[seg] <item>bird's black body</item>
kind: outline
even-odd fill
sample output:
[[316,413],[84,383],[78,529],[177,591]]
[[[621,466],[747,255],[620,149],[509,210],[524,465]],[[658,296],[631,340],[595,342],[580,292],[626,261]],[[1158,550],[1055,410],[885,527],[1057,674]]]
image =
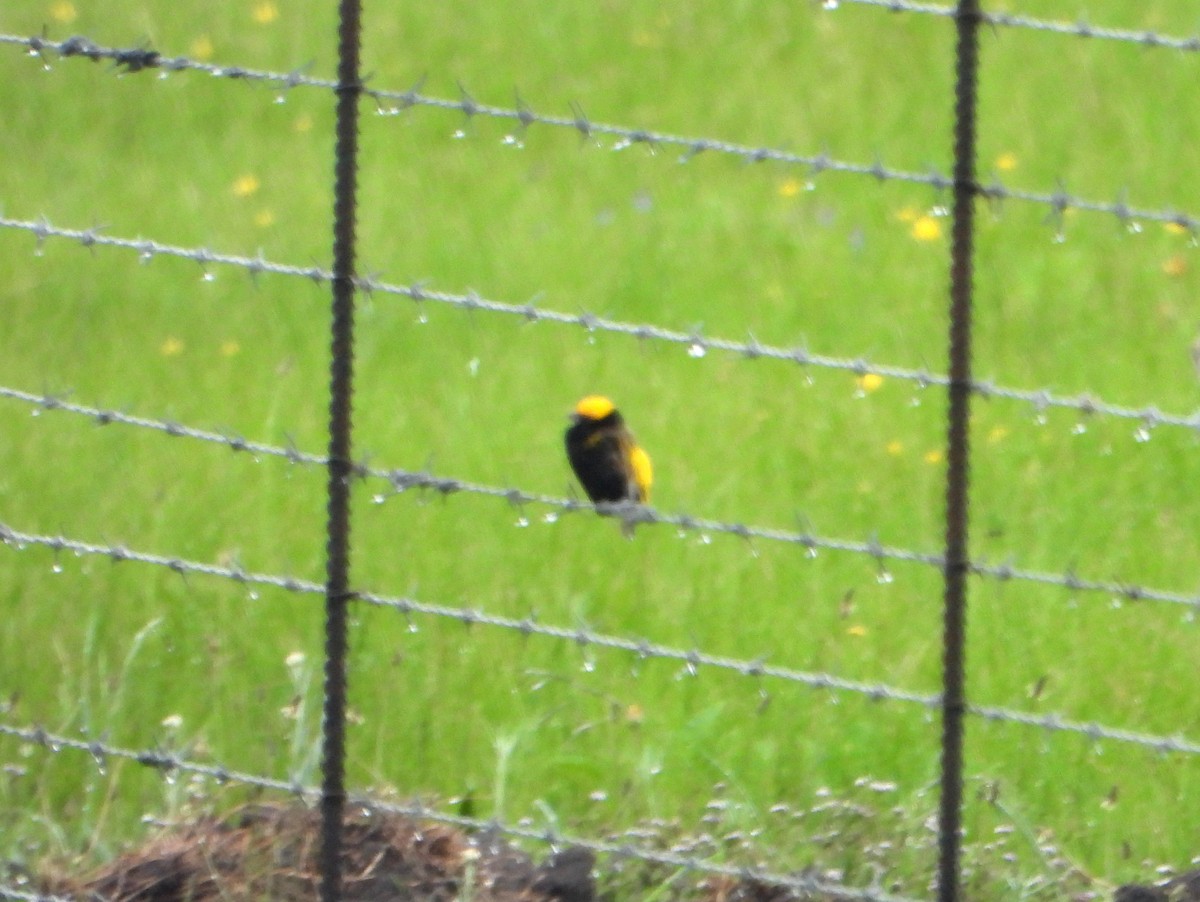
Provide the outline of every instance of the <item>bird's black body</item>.
[[640,502],[645,500],[630,466],[630,451],[633,441],[619,413],[615,410],[598,420],[576,414],[565,434],[565,443],[569,462],[592,503],[632,501]]

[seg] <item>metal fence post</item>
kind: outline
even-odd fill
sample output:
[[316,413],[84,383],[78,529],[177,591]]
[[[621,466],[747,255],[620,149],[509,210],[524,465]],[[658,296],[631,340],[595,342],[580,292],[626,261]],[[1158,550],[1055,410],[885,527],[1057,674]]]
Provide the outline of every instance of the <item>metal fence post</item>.
[[345,797],[344,776],[344,733],[346,704],[347,606],[350,600],[349,579],[350,524],[349,507],[352,472],[351,450],[355,252],[356,182],[358,139],[358,106],[362,88],[360,81],[361,0],[340,0],[340,11],[336,125],[330,404],[326,565],[325,690],[324,702],[320,848],[321,902],[337,902],[341,895],[340,848]]
[[965,662],[966,582],[969,575],[968,527],[969,447],[969,410],[971,390],[972,267],[974,229],[976,125],[978,57],[978,27],[982,16],[978,0],[959,0],[955,17],[957,29],[953,188],[953,216],[951,248],[945,552],[944,567],[943,687],[942,706],[941,786],[939,825],[938,899],[942,902],[955,902],[959,897],[962,793],[963,723],[966,708],[965,685]]

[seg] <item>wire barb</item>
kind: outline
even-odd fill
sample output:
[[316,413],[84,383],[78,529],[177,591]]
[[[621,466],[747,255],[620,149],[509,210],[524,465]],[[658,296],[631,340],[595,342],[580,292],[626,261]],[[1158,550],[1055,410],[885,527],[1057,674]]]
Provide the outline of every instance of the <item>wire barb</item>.
[[[494,818],[486,820],[438,811],[417,799],[405,804],[383,801],[362,792],[347,795],[347,801],[357,806],[415,819],[431,821],[478,833],[533,841],[553,846],[571,845],[584,847],[598,854],[618,855],[702,873],[728,876],[786,887],[798,893],[819,895],[824,899],[846,902],[916,902],[911,899],[872,888],[850,887],[803,873],[779,873],[759,868],[731,865],[709,858],[690,857],[679,852],[634,846],[630,843],[563,834],[552,828],[537,829],[523,824],[513,825]],[[98,751],[102,758],[124,760],[161,770],[159,750],[141,750],[115,746],[89,737],[79,739],[50,733],[40,726],[23,726],[0,722],[0,735],[46,749],[52,754],[86,753],[95,764]],[[197,762],[181,757],[171,757],[172,769],[209,778],[221,784],[238,784],[292,796],[305,803],[311,803],[320,797],[321,791],[315,787],[230,769],[218,764]],[[69,902],[59,897],[39,894],[0,883],[0,896],[31,902]]]
[[[1124,29],[1091,25],[1084,18],[1073,23],[1000,12],[982,12],[979,21],[990,26],[1046,32],[1060,35],[1138,44],[1146,47],[1170,49],[1187,52],[1200,52],[1200,36],[1184,37],[1161,34],[1151,30]],[[907,0],[839,0],[846,3],[884,8],[893,13],[906,12],[952,18],[956,12],[954,6],[914,2]]]
[[[585,141],[598,136],[613,137],[622,147],[640,143],[653,148],[673,147],[682,149],[685,159],[700,149],[736,157],[748,162],[772,162],[805,167],[810,173],[829,172],[869,177],[878,181],[926,185],[940,192],[953,184],[949,176],[936,170],[920,172],[898,169],[877,161],[868,164],[835,159],[825,153],[805,155],[771,147],[748,145],[730,141],[677,135],[643,128],[597,123],[589,119],[578,104],[571,103],[572,116],[538,115],[526,104],[508,107],[480,103],[464,91],[458,99],[422,94],[419,85],[403,91],[360,87],[364,95],[372,98],[385,111],[426,107],[478,117],[512,120],[526,128],[533,123],[576,130]],[[1070,208],[1179,225],[1194,233],[1200,232],[1200,217],[1175,210],[1142,209],[1106,202],[1064,196],[1061,192],[1042,192],[1006,187],[996,179],[985,185],[976,183],[973,188],[980,196],[995,200],[1009,199],[1050,206],[1052,210],[1065,199]],[[305,87],[338,91],[338,81],[311,77],[297,71],[281,72],[210,64],[183,57],[156,57],[154,65],[172,71],[194,70],[218,77],[275,84],[288,88]],[[23,46],[31,50],[58,52],[65,43],[34,37],[0,33],[0,44]],[[72,39],[87,42],[90,55],[101,58],[137,60],[142,52],[102,47],[81,37]],[[1163,39],[1153,46],[1171,46],[1173,40],[1179,49],[1200,49],[1200,39]],[[1026,21],[1020,17],[984,17],[993,24],[1015,24]],[[1090,37],[1117,35],[1113,30],[1091,29]],[[874,0],[849,0],[868,4]],[[941,15],[953,15],[950,7]]]
[[[671,514],[641,505],[628,515],[638,523],[659,524],[686,531],[800,545],[813,555],[823,550],[867,556],[879,563],[893,561],[941,568],[945,561],[940,553],[883,545],[874,534],[866,541],[817,535],[809,529],[793,530],[702,518],[685,513]],[[327,466],[328,456],[301,451],[289,444],[283,447],[174,423],[64,401],[58,398],[0,386],[0,396],[46,409],[85,416],[102,424],[117,423],[222,445],[236,452],[246,450],[256,456],[281,458],[294,465]],[[375,467],[360,462],[352,467],[355,477],[379,479],[387,483],[396,495],[411,490],[428,490],[447,497],[459,493],[496,498],[515,505],[537,504],[569,513],[592,512],[622,516],[627,512],[624,505],[594,504],[586,501],[436,475],[426,470],[416,471]],[[1070,592],[1097,593],[1139,601],[1150,601],[1179,605],[1200,613],[1200,593],[1177,591],[1133,584],[1127,581],[1079,577],[1071,568],[1064,572],[1040,571],[1016,566],[1008,560],[998,565],[977,557],[968,563],[971,574],[1000,581],[1016,580],[1063,588]]]
[[[533,612],[521,618],[490,614],[479,608],[457,607],[359,590],[352,595],[356,602],[394,610],[403,616],[422,615],[511,631],[524,637],[536,636],[628,653],[640,660],[670,660],[695,668],[714,668],[758,679],[769,678],[808,687],[935,710],[941,703],[940,695],[918,692],[888,685],[847,679],[830,673],[805,671],[766,663],[764,655],[746,659],[665,645],[640,637],[628,637],[599,633],[580,626],[566,627],[543,623]],[[123,545],[101,544],[66,537],[23,532],[0,522],[0,539],[6,547],[20,551],[41,547],[167,568],[177,573],[203,575],[241,584],[276,588],[292,594],[323,596],[326,588],[322,583],[290,576],[249,571],[238,565],[206,563],[131,549]],[[1200,755],[1200,742],[1180,736],[1170,737],[1146,734],[1091,722],[1077,722],[1056,714],[1034,714],[1000,707],[970,704],[965,712],[985,719],[1141,746],[1156,752]]]
[[[485,298],[474,292],[456,293],[432,289],[420,281],[405,285],[359,276],[355,285],[365,292],[404,297],[418,303],[437,303],[464,310],[516,316],[530,322],[546,322],[581,327],[590,332],[603,332],[691,347],[697,334],[656,325],[609,319],[588,312],[569,313],[524,303],[519,304]],[[44,219],[33,221],[0,216],[0,227],[33,233],[40,243],[51,237],[95,246],[135,250],[143,262],[159,255],[243,269],[253,274],[263,273],[303,278],[322,285],[332,280],[332,272],[317,266],[299,266],[265,260],[260,252],[255,258],[161,243],[142,238],[132,239],[55,226]],[[716,337],[704,337],[703,350],[736,354],[752,359],[767,359],[861,375],[870,374],[914,383],[918,388],[949,385],[949,376],[920,369],[814,353],[802,346],[792,347],[765,344],[752,336],[746,341]],[[970,389],[981,396],[1029,404],[1040,413],[1050,408],[1075,411],[1081,414],[1145,421],[1152,416],[1155,425],[1182,428],[1200,434],[1200,409],[1190,414],[1160,412],[1155,406],[1131,407],[1108,402],[1087,393],[1079,395],[1058,394],[1046,389],[1025,389],[998,385],[988,380],[972,380]]]

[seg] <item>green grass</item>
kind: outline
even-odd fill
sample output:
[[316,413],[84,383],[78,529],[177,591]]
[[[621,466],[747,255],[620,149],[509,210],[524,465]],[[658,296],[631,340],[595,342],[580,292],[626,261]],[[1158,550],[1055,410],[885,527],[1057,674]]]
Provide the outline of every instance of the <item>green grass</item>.
[[[907,218],[948,201],[925,187],[824,173],[725,156],[629,147],[535,124],[514,148],[511,123],[424,108],[378,117],[368,102],[361,129],[361,268],[388,280],[688,330],[944,372],[947,245],[913,240]],[[656,462],[659,509],[937,552],[942,538],[943,393],[890,379],[862,398],[851,375],[640,340],[378,295],[360,301],[356,357],[355,450],[375,463],[562,496],[572,489],[560,442],[565,413],[580,395],[601,390],[617,400]],[[919,810],[937,771],[937,725],[919,709],[729,674],[439,619],[361,608],[352,629],[350,775],[353,785],[471,800],[478,812],[614,831],[651,816],[697,821],[713,783],[724,783],[779,869],[827,859],[771,825],[771,804],[807,805],[821,786],[846,796],[864,775],[889,780]],[[460,81],[476,100],[567,115],[572,100],[597,120],[914,170],[949,169],[952,23],[854,5],[628,4],[428,4],[368,11],[365,60],[373,85],[457,97]],[[941,578],[931,567],[896,563],[883,583],[871,558],[645,526],[626,542],[614,524],[473,495],[428,496],[362,483],[354,492],[353,582],[375,591],[746,658],[933,693],[939,688]],[[332,98],[189,73],[121,75],[81,60],[39,61],[0,47],[0,202],[6,215],[277,260],[329,264]],[[0,576],[0,689],[9,719],[140,748],[168,742],[240,770],[311,778],[314,723],[280,713],[306,694],[284,658],[299,650],[317,668],[322,648],[320,599],[33,548],[5,550]],[[190,263],[70,244],[0,229],[0,384],[319,452],[325,447],[328,290],[312,283]],[[1046,208],[1015,202],[979,209],[976,372],[1000,383],[1181,412],[1194,409],[1195,242],[1150,223],[1133,232],[1110,216],[1069,211],[1059,229]],[[323,575],[324,473],[119,425],[0,402],[0,520],[14,527],[317,580]],[[973,423],[972,551],[990,561],[1189,592],[1200,547],[1197,438],[1166,426],[1136,442],[1136,423],[977,398]],[[1126,188],[1131,205],[1200,212],[1200,142],[1190,117],[1195,56],[1009,29],[984,33],[979,170],[989,179],[1002,153],[1016,154],[1005,184],[1107,201]],[[1181,608],[1014,582],[972,581],[967,684],[972,700],[1167,735],[1197,736],[1193,619]],[[1185,865],[1194,851],[1195,760],[971,719],[965,760],[973,783],[990,782],[1022,823],[1051,830],[1071,860],[1101,879],[1132,879],[1148,861]],[[97,770],[67,753],[50,757],[1,739],[2,856],[100,858],[140,835],[142,814],[185,809],[188,790],[126,765]],[[205,38],[217,64],[333,72],[333,10],[295,11],[257,25],[251,4],[182,4],[167,18],[153,4],[78,5],[69,25],[41,2],[0,14],[0,31],[69,35],[187,55]],[[1092,2],[1076,11],[1029,3],[1020,12],[1184,34],[1194,23],[1189,2]],[[990,829],[993,808],[969,794],[971,839]],[[932,859],[903,862],[918,890]]]

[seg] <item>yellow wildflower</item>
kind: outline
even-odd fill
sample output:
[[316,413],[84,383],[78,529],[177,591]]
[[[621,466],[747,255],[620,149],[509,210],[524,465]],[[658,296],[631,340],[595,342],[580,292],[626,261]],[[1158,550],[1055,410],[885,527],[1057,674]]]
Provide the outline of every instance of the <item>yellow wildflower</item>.
[[279,15],[279,10],[276,4],[270,0],[266,0],[256,5],[253,11],[253,18],[255,22],[261,25],[269,24],[275,21]]
[[941,224],[933,217],[929,215],[922,215],[912,223],[911,234],[914,239],[925,242],[934,241],[940,238],[942,233]]
[[1167,276],[1174,277],[1182,276],[1187,270],[1188,266],[1187,262],[1183,255],[1176,254],[1164,261],[1162,265],[1162,270]]
[[778,190],[779,195],[784,198],[792,198],[798,195],[801,191],[802,186],[800,181],[795,178],[788,178],[781,183]]
[[53,3],[50,8],[50,17],[61,24],[69,24],[75,21],[77,17],[77,11],[73,3],[68,0],[58,0],[58,2]]
[[179,339],[172,336],[164,340],[160,347],[160,352],[163,356],[168,357],[176,356],[182,353],[184,349],[184,343]]
[[879,389],[883,383],[884,380],[882,376],[876,373],[866,373],[856,377],[856,382],[859,390],[865,393],[870,393]]
[[260,183],[257,177],[249,173],[238,178],[234,183],[232,187],[232,193],[237,197],[248,197],[256,193],[259,189]]
[[210,37],[205,34],[196,38],[191,42],[189,51],[191,56],[200,61],[206,61],[212,59],[214,52],[214,46]]

